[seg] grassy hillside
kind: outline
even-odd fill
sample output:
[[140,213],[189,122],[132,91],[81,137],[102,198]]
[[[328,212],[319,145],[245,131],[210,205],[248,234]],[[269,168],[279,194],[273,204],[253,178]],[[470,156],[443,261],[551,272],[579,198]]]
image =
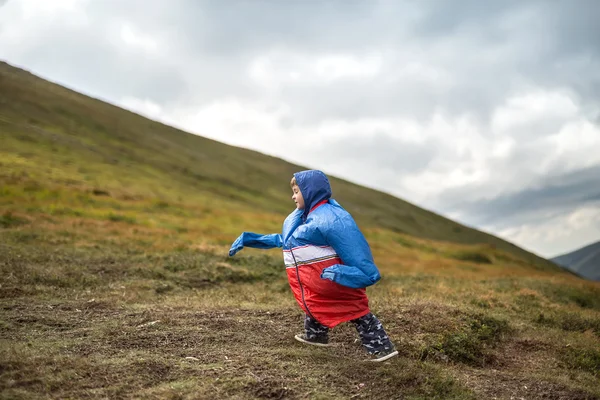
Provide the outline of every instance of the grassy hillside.
[[[180,131],[42,80],[22,70],[0,63],[0,115],[3,131],[9,134],[2,139],[3,159],[1,166],[3,178],[15,179],[14,172],[34,182],[68,184],[70,189],[86,191],[93,189],[110,193],[111,197],[132,196],[190,203],[194,200],[203,204],[209,201],[225,202],[231,207],[288,215],[291,205],[288,183],[293,173],[304,168],[255,152],[230,146]],[[555,268],[552,264],[500,239],[469,228],[391,196],[337,179],[331,178],[335,198],[356,216],[361,225],[380,227],[417,237],[467,244],[481,243],[504,250],[540,267]]]
[[392,197],[332,178],[335,197],[356,216],[370,243],[384,279],[369,290],[372,310],[381,318],[402,356],[378,367],[366,363],[351,325],[342,325],[332,332],[333,349],[306,348],[292,339],[302,328],[302,316],[286,284],[280,252],[246,249],[233,259],[226,256],[229,245],[242,230],[277,232],[291,207],[289,177],[301,168],[276,159],[178,131],[60,87],[0,63],[0,362],[0,398],[224,398],[457,398],[543,398],[592,399],[600,397],[600,284],[577,278],[506,242],[467,228]]

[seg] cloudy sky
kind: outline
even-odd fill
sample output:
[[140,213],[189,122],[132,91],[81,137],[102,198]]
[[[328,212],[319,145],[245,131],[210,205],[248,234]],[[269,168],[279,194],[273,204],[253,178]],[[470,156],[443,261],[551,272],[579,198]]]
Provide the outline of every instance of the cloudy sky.
[[149,0],[0,0],[0,58],[54,81],[203,136],[270,154],[393,194],[464,223],[501,236],[543,256],[552,256],[600,239],[600,23],[600,0],[513,1],[447,0],[404,1],[250,0],[243,1]]

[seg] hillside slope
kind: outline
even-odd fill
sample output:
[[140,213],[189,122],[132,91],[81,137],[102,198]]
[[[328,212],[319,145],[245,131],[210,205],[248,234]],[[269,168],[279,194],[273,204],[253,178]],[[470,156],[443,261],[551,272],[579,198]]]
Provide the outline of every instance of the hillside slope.
[[[144,196],[176,201],[201,196],[205,204],[224,201],[237,207],[287,215],[290,209],[288,181],[293,173],[304,168],[257,152],[230,146],[181,131],[72,91],[0,62],[0,128],[3,134],[1,141],[0,180],[16,179],[10,172],[16,168],[31,181],[62,185],[67,182],[70,187],[110,193],[117,196]],[[457,223],[392,196],[332,177],[333,196],[355,216],[361,226],[379,227],[420,238],[467,244],[484,244],[509,252],[525,262],[541,268],[555,269],[553,264],[508,242]]]
[[569,253],[552,258],[551,261],[574,272],[584,278],[592,280],[600,281],[600,242],[594,243]]

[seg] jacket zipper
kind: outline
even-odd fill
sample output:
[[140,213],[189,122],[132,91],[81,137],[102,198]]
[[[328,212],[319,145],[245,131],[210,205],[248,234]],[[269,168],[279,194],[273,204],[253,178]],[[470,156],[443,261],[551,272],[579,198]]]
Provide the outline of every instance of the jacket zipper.
[[316,321],[317,321],[312,314],[309,309],[306,303],[304,293],[303,286],[300,279],[299,272],[299,268],[291,247],[290,248],[290,253],[291,253],[294,260],[297,278],[300,288],[302,301],[305,307],[306,311],[310,318],[311,318]]

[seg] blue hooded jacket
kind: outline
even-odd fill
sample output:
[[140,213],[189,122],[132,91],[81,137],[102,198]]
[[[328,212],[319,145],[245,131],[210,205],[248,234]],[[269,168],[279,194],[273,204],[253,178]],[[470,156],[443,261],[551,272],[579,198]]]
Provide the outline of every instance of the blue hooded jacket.
[[[249,232],[242,233],[232,245],[228,255],[233,256],[244,247],[268,249],[276,247],[284,249],[284,253],[291,250],[292,255],[299,249],[305,248],[310,245],[315,248],[332,248],[342,262],[328,267],[322,270],[320,277],[350,288],[364,288],[374,284],[380,279],[380,274],[374,262],[369,245],[350,214],[336,201],[331,198],[331,187],[328,179],[323,172],[316,170],[309,170],[293,174],[304,198],[305,206],[303,210],[294,210],[286,219],[283,224],[282,234],[271,234],[265,235]],[[294,263],[298,262],[294,257]]]

